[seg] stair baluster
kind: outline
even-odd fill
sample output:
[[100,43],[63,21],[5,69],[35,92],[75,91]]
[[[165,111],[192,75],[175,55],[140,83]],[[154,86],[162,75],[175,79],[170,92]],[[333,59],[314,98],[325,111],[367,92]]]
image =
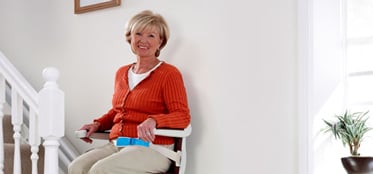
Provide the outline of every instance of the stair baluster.
[[[64,94],[58,87],[56,82],[60,73],[54,68],[46,68],[43,73],[45,81],[44,88],[38,93],[5,56],[0,50],[0,174],[8,173],[21,174],[22,172],[35,174],[42,172],[39,166],[44,165],[44,174],[55,174],[66,171],[67,166],[71,160],[80,155],[66,139],[61,139],[64,134]],[[41,143],[41,135],[45,141],[43,144],[45,148],[39,148]],[[45,95],[43,100],[42,91],[52,95]],[[31,157],[26,160],[23,156],[28,156],[31,152]],[[8,137],[7,140],[12,142],[4,142],[4,136]],[[27,143],[32,147],[27,152]],[[6,126],[3,125],[5,119],[6,121]],[[60,162],[57,156],[61,156]],[[8,104],[10,107],[10,112],[8,109]],[[2,130],[6,128],[6,133]],[[14,140],[10,140],[12,135]],[[30,158],[32,169],[30,167]]]
[[31,151],[32,169],[32,174],[37,174],[38,172],[38,165],[37,167],[39,157],[38,153],[39,151],[40,139],[38,127],[38,117],[36,114],[34,109],[30,108],[29,119],[30,117],[30,132],[33,132],[29,134],[29,143],[31,147]]
[[23,110],[23,101],[22,97],[18,94],[17,89],[13,88],[12,86],[11,93],[11,103],[12,122],[14,133],[13,137],[14,139],[14,159],[13,174],[21,174],[21,155],[20,151],[21,137],[21,128],[23,121],[23,114],[22,116]]

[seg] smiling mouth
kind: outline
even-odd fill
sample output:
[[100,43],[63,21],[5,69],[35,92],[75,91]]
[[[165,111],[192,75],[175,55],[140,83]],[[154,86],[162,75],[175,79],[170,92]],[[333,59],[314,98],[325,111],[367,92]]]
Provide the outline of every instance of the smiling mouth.
[[144,46],[138,46],[138,48],[143,49],[148,49],[148,47]]

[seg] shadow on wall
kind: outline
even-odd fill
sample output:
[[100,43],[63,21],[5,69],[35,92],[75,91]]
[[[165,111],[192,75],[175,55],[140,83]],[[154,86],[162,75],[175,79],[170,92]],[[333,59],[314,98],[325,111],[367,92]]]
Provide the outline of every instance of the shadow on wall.
[[202,141],[204,136],[204,133],[202,129],[203,123],[200,101],[202,101],[204,95],[200,92],[195,84],[199,84],[204,87],[205,85],[199,83],[195,83],[197,80],[195,75],[202,75],[198,66],[200,66],[203,59],[198,55],[199,51],[197,45],[199,44],[187,43],[188,40],[179,38],[173,41],[172,44],[169,44],[167,50],[163,56],[165,61],[173,64],[181,71],[187,92],[188,98],[188,102],[190,109],[191,115],[192,133],[187,140],[187,166],[186,173],[199,173],[196,170],[198,163],[197,157],[198,157],[196,149]]

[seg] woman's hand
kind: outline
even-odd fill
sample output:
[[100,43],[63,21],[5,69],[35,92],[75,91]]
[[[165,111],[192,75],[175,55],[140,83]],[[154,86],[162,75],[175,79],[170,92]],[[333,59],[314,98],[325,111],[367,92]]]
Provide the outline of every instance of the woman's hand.
[[137,129],[138,137],[143,140],[149,142],[153,142],[155,138],[154,131],[154,130],[156,126],[156,122],[153,118],[149,118],[147,119],[139,125],[138,124]]
[[96,123],[87,124],[81,127],[80,130],[87,130],[87,132],[86,137],[82,138],[81,139],[86,142],[88,143],[92,143],[93,141],[93,140],[89,138],[92,134],[98,130],[100,126],[100,123],[98,122],[94,122]]

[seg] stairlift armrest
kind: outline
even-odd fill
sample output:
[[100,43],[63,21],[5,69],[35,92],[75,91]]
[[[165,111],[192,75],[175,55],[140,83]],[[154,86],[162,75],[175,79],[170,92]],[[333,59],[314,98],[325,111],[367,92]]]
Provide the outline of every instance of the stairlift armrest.
[[90,138],[95,139],[104,140],[108,140],[109,138],[110,130],[106,130],[108,131],[102,131],[93,133],[90,137]]
[[[189,126],[184,129],[167,129],[169,128],[155,129],[154,131],[155,135],[165,136],[172,137],[177,137],[181,138],[189,136],[191,133],[192,129],[191,125],[187,125]],[[90,138],[96,139],[100,139],[105,140],[109,139],[109,136],[110,130],[102,132],[96,132],[92,134]]]
[[154,131],[155,135],[165,136],[172,137],[177,137],[181,138],[189,136],[191,133],[192,129],[191,125],[189,125],[184,129],[170,129],[166,128],[156,129]]

